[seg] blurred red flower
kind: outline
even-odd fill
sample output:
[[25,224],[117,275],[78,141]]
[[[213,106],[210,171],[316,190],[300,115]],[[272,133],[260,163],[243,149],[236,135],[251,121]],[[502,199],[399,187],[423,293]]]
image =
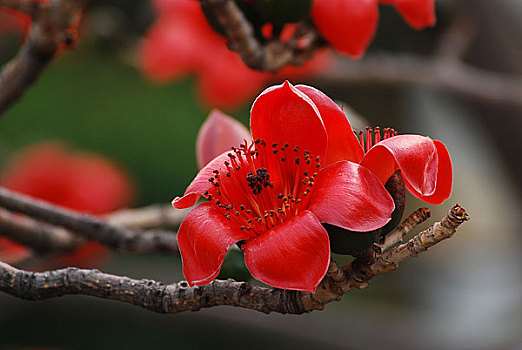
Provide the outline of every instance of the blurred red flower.
[[[108,159],[96,154],[72,151],[63,144],[59,143],[42,143],[31,146],[23,151],[10,163],[5,167],[0,175],[0,185],[15,191],[61,206],[81,212],[99,215],[128,206],[132,200],[134,191],[132,182],[128,174]],[[70,265],[81,267],[91,267],[108,254],[108,249],[95,242],[89,242],[75,252],[57,258],[52,264],[61,266]],[[5,238],[0,238],[0,255],[4,260],[9,254],[13,257],[22,257],[28,254],[28,249]]]
[[435,17],[434,0],[314,0],[311,13],[313,21],[321,34],[337,51],[355,58],[359,58],[363,55],[376,32],[379,14],[378,3],[393,5],[410,26],[418,30],[435,25]]
[[291,77],[297,77],[318,72],[325,67],[328,59],[326,51],[321,51],[311,60],[301,67],[288,67],[276,74],[262,73],[249,68],[243,62],[238,54],[227,49],[225,38],[216,33],[208,23],[198,1],[176,0],[152,0],[159,17],[149,30],[142,43],[140,50],[140,65],[144,74],[153,81],[162,82],[178,79],[191,73],[197,76],[199,94],[207,105],[228,108],[236,107],[253,96],[270,81],[282,76]]
[[[194,205],[202,195],[208,200],[192,210],[182,223],[178,235],[184,274],[189,284],[207,284],[216,278],[229,248],[237,242],[244,252],[246,265],[254,277],[274,287],[313,292],[325,274],[329,263],[330,251],[328,234],[321,222],[352,231],[365,232],[382,227],[388,222],[395,207],[393,199],[383,186],[396,169],[401,169],[407,186],[414,195],[431,203],[439,203],[450,196],[452,182],[451,161],[444,145],[439,141],[417,135],[398,135],[386,130],[383,141],[375,134],[375,146],[370,138],[365,145],[358,140],[342,110],[328,97],[314,88],[302,85],[294,86],[287,82],[282,85],[267,88],[252,105],[250,124],[254,141],[221,154],[201,169],[182,197],[174,198],[174,208],[186,208]],[[206,125],[202,128],[200,138],[216,138]],[[198,139],[198,148],[209,143]]]

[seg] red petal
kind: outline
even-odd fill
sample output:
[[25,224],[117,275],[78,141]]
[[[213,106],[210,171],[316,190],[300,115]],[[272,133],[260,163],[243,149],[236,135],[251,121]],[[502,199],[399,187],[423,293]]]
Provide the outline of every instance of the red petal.
[[333,164],[321,170],[316,179],[311,201],[308,208],[323,222],[353,231],[372,231],[385,225],[390,219],[395,206],[392,198],[378,178],[374,176],[370,170],[355,163],[344,161]]
[[302,85],[297,85],[296,88],[306,94],[314,103],[317,107],[320,113],[327,132],[328,141],[325,158],[326,157],[325,166],[341,160],[346,160],[358,163],[364,157],[364,152],[357,138],[354,134],[350,124],[344,113],[335,102],[333,102],[330,98],[320,91],[310,86]]
[[245,263],[252,274],[255,278],[277,288],[307,291],[313,293],[320,282],[325,275],[328,268],[330,257],[330,250],[328,234],[311,211],[303,211],[293,218],[245,244]]
[[203,168],[206,164],[219,155],[224,152],[230,150],[232,146],[237,146],[245,140],[250,140],[251,136],[246,127],[240,122],[216,109],[213,109],[210,113],[206,120],[202,125],[197,136],[196,147],[196,151],[199,168]]
[[393,3],[396,9],[410,26],[418,30],[428,27],[434,26],[436,22],[435,11],[435,0],[394,0]]
[[375,34],[378,20],[378,0],[314,0],[311,14],[315,24],[323,37],[334,47],[340,52],[356,58],[358,58],[362,56]]
[[288,143],[291,147],[298,146],[304,151],[309,151],[313,155],[323,157],[327,146],[327,136],[326,131],[318,110],[312,101],[303,93],[298,90],[287,81],[281,85],[273,86],[267,89],[258,96],[252,107],[250,124],[253,137],[264,140],[269,145],[276,143],[281,144]]
[[418,192],[407,182],[405,184],[409,191],[418,198],[432,204],[440,204],[450,197],[452,186],[452,165],[450,156],[444,144],[437,140],[433,140],[434,143],[437,149],[438,159],[438,163],[436,187],[435,191],[432,195],[424,196]]
[[172,202],[173,206],[178,209],[182,209],[190,207],[194,205],[204,193],[213,187],[213,183],[208,180],[215,175],[212,171],[216,170],[222,173],[227,173],[227,168],[224,162],[229,160],[228,153],[230,152],[224,152],[224,153],[215,158],[202,169],[198,173],[186,190],[184,195],[181,197],[176,197]]
[[191,286],[195,284],[202,285],[209,283],[218,275],[226,253],[233,244],[246,238],[237,225],[232,225],[230,221],[218,210],[209,203],[202,203],[188,214],[182,223],[178,232],[178,242],[183,264],[183,272],[186,279]]
[[198,40],[195,40],[190,22],[177,16],[172,16],[162,16],[149,30],[141,44],[139,55],[140,65],[143,72],[147,77],[155,81],[161,82],[176,79],[184,74],[188,74],[194,67],[195,55]]
[[361,161],[361,165],[370,169],[381,181],[384,185],[388,179],[397,169],[401,169],[405,181],[415,192],[419,193],[423,196],[428,196],[433,195],[436,187],[438,164],[437,150],[434,142],[431,138],[418,135],[400,135],[382,141],[371,148]]

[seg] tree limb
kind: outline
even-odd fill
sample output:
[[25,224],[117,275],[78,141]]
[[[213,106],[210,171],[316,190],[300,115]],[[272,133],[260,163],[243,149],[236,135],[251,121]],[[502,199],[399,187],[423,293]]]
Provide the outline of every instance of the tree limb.
[[109,224],[102,219],[85,214],[80,214],[73,211],[55,206],[45,202],[22,195],[0,187],[0,206],[8,210],[26,215],[34,219],[40,220],[49,224],[59,226],[67,229],[78,234],[87,239],[95,240],[115,250],[138,253],[159,252],[178,252],[176,236],[171,232],[156,230],[143,232]]
[[361,264],[357,259],[342,271],[332,260],[326,277],[320,284],[314,294],[304,292],[254,286],[246,282],[216,280],[204,286],[191,287],[184,281],[168,285],[150,280],[138,280],[103,273],[97,270],[86,270],[70,268],[39,273],[20,270],[0,261],[0,290],[15,297],[30,300],[40,300],[74,294],[88,295],[106,299],[111,299],[136,305],[155,312],[166,313],[178,313],[184,311],[195,311],[205,308],[221,305],[227,305],[251,309],[266,313],[275,312],[286,314],[299,314],[323,309],[326,304],[340,300],[343,294],[355,288],[363,288],[367,286],[370,279],[381,273],[393,271],[397,268],[399,263],[424,251],[443,240],[452,237],[459,225],[468,219],[466,211],[456,204],[440,222],[436,222],[429,228],[414,236],[408,243],[397,246],[368,263]]
[[49,6],[37,0],[0,0],[0,5],[21,11],[32,16],[33,24],[31,32],[26,42],[22,47],[16,57],[4,67],[0,74],[0,116],[15,102],[22,97],[28,87],[34,83],[51,60],[61,44],[71,39],[66,31],[72,24],[75,16],[89,0],[50,0]]
[[[30,248],[37,254],[59,254],[71,251],[76,249],[85,243],[85,239],[70,231],[61,227],[50,225],[46,223],[21,214],[15,214],[5,209],[0,208],[0,234],[14,241],[22,244]],[[120,210],[103,216],[108,225],[120,226],[132,230],[140,230],[163,229],[176,230],[183,219],[189,210],[173,210],[172,205],[153,205],[141,208]]]
[[379,55],[368,56],[359,61],[340,61],[335,68],[314,80],[319,85],[327,86],[337,85],[344,86],[352,84],[399,85],[418,85],[437,88],[446,91],[452,92],[482,101],[493,103],[507,103],[522,107],[522,77],[493,72],[465,64],[458,61],[451,61],[433,58],[423,58],[405,54],[383,54]]
[[305,22],[301,23],[291,39],[287,43],[275,38],[263,43],[256,36],[256,32],[236,3],[232,0],[200,0],[201,6],[207,10],[206,13],[213,16],[226,32],[229,42],[228,44],[230,49],[238,53],[245,64],[250,67],[259,71],[276,72],[288,65],[301,65],[313,55],[316,49],[320,47],[322,42],[315,28],[310,24]]

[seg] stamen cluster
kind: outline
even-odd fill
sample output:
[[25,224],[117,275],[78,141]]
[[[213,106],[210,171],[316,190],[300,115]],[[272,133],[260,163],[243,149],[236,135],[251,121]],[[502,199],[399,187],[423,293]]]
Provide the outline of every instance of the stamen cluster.
[[276,142],[269,147],[264,140],[256,139],[249,144],[245,141],[240,147],[233,147],[224,163],[226,170],[213,170],[213,176],[208,179],[213,185],[212,189],[204,192],[204,197],[221,210],[227,219],[236,222],[240,229],[245,231],[253,238],[282,223],[294,216],[307,207],[317,173],[321,166],[319,156],[313,156],[307,151],[301,151],[298,146],[291,147],[287,142],[280,146]]
[[392,137],[397,136],[397,132],[392,128],[384,128],[383,133],[382,140],[381,137],[381,129],[377,126],[373,131],[371,127],[367,126],[365,129],[365,131],[361,130],[357,133],[355,130],[354,133],[358,138],[361,146],[365,153],[366,153],[376,144],[381,141]]

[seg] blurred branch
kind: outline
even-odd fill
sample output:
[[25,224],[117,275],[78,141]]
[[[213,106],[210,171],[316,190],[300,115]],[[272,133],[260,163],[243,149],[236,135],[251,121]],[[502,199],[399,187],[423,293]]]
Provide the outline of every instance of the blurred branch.
[[[522,106],[522,77],[486,70],[464,63],[462,58],[472,42],[476,31],[476,25],[466,13],[461,12],[442,36],[435,53],[432,57],[425,58],[413,55],[387,54],[366,57],[359,61],[344,60],[316,80],[319,84],[326,85],[370,84],[407,85],[422,85],[441,89],[491,103],[507,103]],[[275,72],[290,64],[300,65],[312,56],[314,51],[321,46],[322,39],[312,24],[303,22],[292,40],[286,44],[276,39],[263,45],[256,36],[253,28],[233,0],[200,0],[201,4],[221,25],[227,34],[230,48],[238,53],[246,64],[255,70]],[[307,45],[300,49],[297,44],[300,37],[308,37]]]
[[230,49],[238,53],[247,66],[260,71],[275,72],[288,65],[301,65],[312,56],[316,49],[321,46],[321,39],[316,30],[312,25],[304,22],[298,27],[293,36],[288,42],[284,42],[277,39],[271,40],[264,44],[256,37],[254,29],[236,3],[232,0],[200,0],[201,5],[209,15],[213,16],[216,20],[224,29],[227,35],[229,42],[228,44]]
[[[47,224],[39,220],[36,220],[24,215],[16,214],[4,209],[0,208],[0,234],[14,241],[22,244],[30,248],[37,254],[58,254],[71,251],[76,249],[85,243],[85,239],[70,231],[63,228]],[[189,210],[175,210],[169,205],[154,205],[135,209],[125,209],[108,214],[104,218],[109,225],[118,226],[133,230],[168,229],[176,230],[179,225]],[[121,247],[116,248],[126,250]]]
[[[138,253],[159,252],[178,252],[176,236],[173,232],[155,230],[147,231],[141,231],[128,229],[122,226],[115,226],[102,219],[79,213],[13,192],[4,188],[0,187],[0,206],[10,211],[20,213],[31,218],[26,218],[25,224],[16,223],[16,217],[3,214],[2,220],[13,219],[11,225],[25,226],[35,228],[41,225],[33,220],[40,220],[48,224],[62,227],[79,235],[83,238],[97,241],[115,250]],[[48,234],[45,240],[39,240],[48,243],[55,241],[51,238],[58,234],[62,236],[66,234],[70,235],[70,232],[60,231],[50,225],[44,225],[41,230],[31,232],[38,236]],[[118,220],[121,224],[125,222],[120,215]],[[30,238],[26,243],[31,246]],[[69,238],[67,242],[72,242],[73,238]],[[21,230],[26,233],[32,230]],[[161,214],[156,217],[166,217]],[[116,213],[113,217],[118,218]]]
[[0,0],[0,6],[5,6],[15,10],[24,12],[32,17],[33,23],[31,32],[26,42],[22,47],[16,57],[4,67],[0,74],[0,116],[13,104],[18,100],[37,79],[58,50],[60,44],[72,40],[66,31],[72,24],[75,16],[89,0],[50,0],[49,4],[36,0]]
[[140,230],[149,229],[156,229],[156,228],[177,230],[182,220],[191,209],[178,209],[174,210],[170,204],[157,204],[135,209],[126,209],[115,211],[104,216],[104,218],[109,224],[124,227],[130,229],[136,229]]
[[342,270],[332,261],[326,276],[314,294],[304,292],[254,286],[246,282],[237,282],[233,280],[216,280],[206,285],[191,287],[184,281],[168,285],[150,280],[135,280],[130,278],[106,274],[96,270],[86,270],[70,268],[39,273],[20,270],[0,261],[0,290],[15,297],[30,300],[39,300],[74,294],[87,295],[130,303],[152,311],[163,313],[176,313],[184,311],[197,311],[201,309],[221,305],[236,306],[266,313],[275,312],[286,314],[299,314],[323,309],[326,304],[340,300],[343,294],[353,289],[366,287],[369,280],[379,274],[397,269],[399,263],[424,251],[443,240],[452,237],[459,225],[468,219],[466,211],[456,204],[440,222],[436,222],[429,228],[414,236],[408,243],[400,245],[369,261],[364,263],[356,259],[348,266]]
[[81,245],[85,240],[60,227],[53,226],[26,216],[12,213],[0,207],[0,234],[14,241],[22,244],[30,248],[37,254],[56,253],[61,253],[73,250]]
[[341,61],[335,68],[315,80],[318,84],[327,85],[371,84],[380,85],[422,85],[460,94],[482,101],[493,103],[508,103],[522,107],[522,77],[489,71],[466,64],[459,61],[449,61],[445,59],[431,58],[423,58],[405,54],[383,54],[366,57],[359,61]]

